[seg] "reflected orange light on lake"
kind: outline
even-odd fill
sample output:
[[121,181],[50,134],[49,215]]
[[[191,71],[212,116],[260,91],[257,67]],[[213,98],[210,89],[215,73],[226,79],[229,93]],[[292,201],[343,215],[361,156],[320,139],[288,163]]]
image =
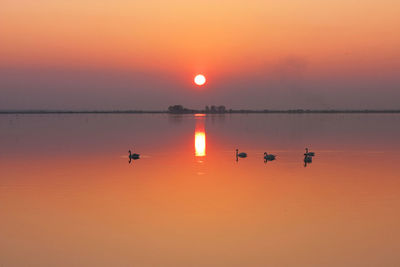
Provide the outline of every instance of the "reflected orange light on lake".
[[204,122],[205,114],[195,114],[196,125],[195,134],[195,153],[196,157],[202,157],[206,155],[206,138]]
[[195,155],[198,157],[205,156],[206,154],[206,136],[204,131],[196,131],[195,134]]
[[[400,266],[398,253],[400,234],[400,183],[398,168],[400,160],[400,116],[396,114],[242,114],[218,115],[124,114],[104,115],[97,114],[31,115],[0,115],[0,266],[130,266],[133,262],[138,266]],[[303,155],[306,144],[317,153],[311,165],[304,169]],[[248,159],[236,162],[233,151],[237,146],[250,154]],[[127,149],[139,152],[144,157],[132,164],[128,164]],[[265,164],[262,155],[265,150],[278,155],[277,160]],[[27,160],[21,160],[21,151],[34,151],[35,155]],[[160,139],[160,129],[165,129]]]

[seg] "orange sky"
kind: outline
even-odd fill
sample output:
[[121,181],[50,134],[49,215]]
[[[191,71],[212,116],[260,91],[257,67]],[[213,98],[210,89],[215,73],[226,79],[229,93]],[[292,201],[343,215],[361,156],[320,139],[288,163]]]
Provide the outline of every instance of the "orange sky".
[[[95,0],[77,1],[45,0],[33,1],[23,0],[17,1],[3,0],[0,9],[0,68],[27,69],[54,68],[73,70],[97,70],[133,72],[147,72],[156,79],[160,72],[174,78],[170,86],[176,88],[189,85],[195,73],[201,72],[211,77],[217,89],[229,87],[218,83],[234,80],[241,76],[247,83],[259,85],[264,81],[254,81],[253,73],[268,77],[279,76],[276,72],[297,76],[299,72],[314,79],[334,79],[338,76],[355,79],[349,84],[344,81],[341,86],[351,85],[364,77],[378,76],[385,79],[382,83],[388,83],[392,94],[400,81],[394,77],[398,76],[400,67],[400,22],[398,18],[400,2],[396,0],[367,0],[362,2],[354,0],[329,0],[237,1],[167,1],[155,0],[137,1],[119,0],[113,1]],[[247,107],[253,103],[250,98]],[[11,81],[11,88],[16,83]],[[11,95],[11,99],[18,99]]]

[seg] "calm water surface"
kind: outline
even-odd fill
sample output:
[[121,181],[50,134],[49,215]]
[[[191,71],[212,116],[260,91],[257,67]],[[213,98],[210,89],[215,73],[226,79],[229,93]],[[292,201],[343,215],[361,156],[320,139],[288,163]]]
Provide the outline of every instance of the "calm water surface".
[[[195,116],[149,115],[0,115],[0,266],[400,266],[400,115],[351,114],[343,115],[296,115],[272,114]],[[303,155],[305,146],[317,153],[310,165],[304,166]],[[128,164],[128,149],[141,154],[141,159]],[[277,155],[277,160],[265,163],[262,156],[265,151]],[[235,148],[248,153],[248,158],[235,160]]]

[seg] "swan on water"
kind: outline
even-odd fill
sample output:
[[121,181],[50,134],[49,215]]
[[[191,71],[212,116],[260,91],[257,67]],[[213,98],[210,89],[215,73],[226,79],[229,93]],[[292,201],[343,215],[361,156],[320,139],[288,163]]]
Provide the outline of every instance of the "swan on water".
[[272,154],[268,154],[267,152],[264,152],[264,158],[265,160],[269,160],[270,161],[275,160],[276,156]]
[[131,162],[131,160],[136,160],[140,158],[140,154],[134,153],[132,154],[131,150],[127,151],[129,152],[129,162]]
[[304,156],[309,157],[315,156],[315,153],[313,152],[309,152],[308,148],[305,148],[306,152],[305,154],[304,152]]
[[239,158],[237,157],[243,158],[247,157],[247,153],[241,152],[242,153],[237,152],[240,150],[236,149],[236,157]]

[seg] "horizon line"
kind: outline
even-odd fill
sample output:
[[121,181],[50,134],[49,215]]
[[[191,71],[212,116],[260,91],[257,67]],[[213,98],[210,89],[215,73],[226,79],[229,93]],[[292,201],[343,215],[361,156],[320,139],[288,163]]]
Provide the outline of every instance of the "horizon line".
[[187,109],[181,112],[173,112],[166,110],[94,110],[72,110],[42,109],[24,109],[18,110],[0,110],[0,114],[157,114],[193,114],[197,113],[214,114],[224,114],[247,113],[400,113],[400,109],[270,109],[272,110],[266,109],[255,110],[249,109],[230,109],[223,112],[206,112],[206,110],[198,109]]

